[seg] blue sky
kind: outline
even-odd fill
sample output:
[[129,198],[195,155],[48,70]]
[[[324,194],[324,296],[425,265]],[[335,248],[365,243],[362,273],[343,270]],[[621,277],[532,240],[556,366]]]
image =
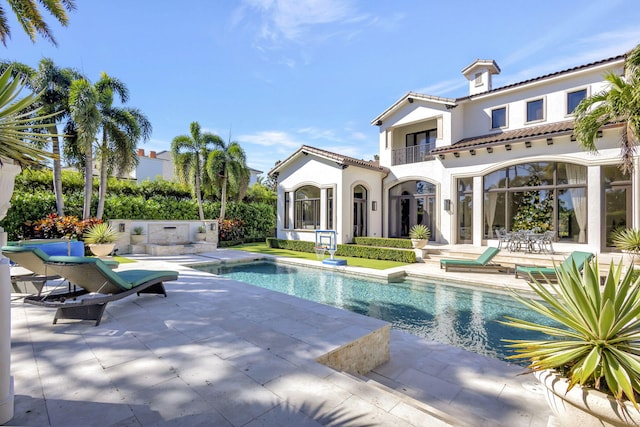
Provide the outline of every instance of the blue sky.
[[304,144],[367,160],[378,152],[378,129],[369,122],[408,91],[451,97],[466,95],[467,83],[460,71],[477,58],[496,60],[503,72],[494,78],[494,88],[626,52],[640,42],[640,0],[541,0],[534,2],[499,0],[489,2],[404,0],[392,1],[362,0],[217,0],[151,1],[111,0],[107,2],[77,0],[77,10],[70,14],[70,25],[65,29],[51,22],[58,48],[40,38],[33,44],[14,21],[9,21],[13,32],[2,58],[35,66],[42,57],[51,57],[58,66],[79,68],[91,81],[96,81],[102,71],[123,81],[131,91],[129,105],[141,109],[154,125],[152,139],[140,148],[169,151],[171,139],[189,132],[189,123],[197,120],[205,130],[239,142],[246,152],[249,166],[265,172]]

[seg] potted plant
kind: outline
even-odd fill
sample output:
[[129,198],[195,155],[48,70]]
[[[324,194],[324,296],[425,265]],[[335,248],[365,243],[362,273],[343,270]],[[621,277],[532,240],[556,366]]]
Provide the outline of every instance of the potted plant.
[[511,318],[501,323],[518,328],[545,333],[551,337],[547,340],[506,340],[516,354],[509,357],[528,359],[530,368],[546,389],[547,399],[561,426],[640,425],[640,407],[637,402],[640,391],[640,280],[635,280],[631,269],[624,272],[622,262],[616,266],[612,263],[602,285],[597,259],[586,264],[582,274],[573,262],[565,268],[556,268],[558,279],[557,285],[532,281],[529,286],[541,300],[526,298],[514,292],[514,297],[524,305],[550,319],[551,323],[536,323],[519,319]]
[[115,247],[115,243],[119,237],[119,233],[107,223],[100,223],[94,225],[85,231],[83,239],[90,249],[93,254],[99,257],[103,256],[107,256],[112,253]]
[[145,238],[143,233],[144,231],[143,227],[139,226],[137,226],[132,229],[132,235],[130,236],[131,242],[131,244],[137,245],[143,243]]
[[622,251],[629,254],[631,258],[631,262],[636,264],[640,262],[640,245],[640,229],[617,229],[612,234],[612,241],[613,245]]
[[412,242],[413,247],[416,249],[422,249],[427,243],[429,239],[431,234],[430,229],[426,226],[422,224],[416,224],[410,229],[409,236]]
[[203,225],[198,227],[196,235],[196,241],[205,241],[206,237],[206,227]]

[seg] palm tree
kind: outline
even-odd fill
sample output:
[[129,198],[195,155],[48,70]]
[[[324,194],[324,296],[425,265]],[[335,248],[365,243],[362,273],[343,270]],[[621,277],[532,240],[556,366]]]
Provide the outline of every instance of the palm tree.
[[246,156],[244,151],[237,141],[227,143],[226,145],[221,139],[216,145],[215,149],[209,152],[205,167],[209,181],[216,187],[220,189],[220,199],[221,203],[219,219],[224,221],[227,199],[227,192],[229,188],[233,189],[237,196],[238,201],[242,200],[248,186],[250,175],[250,171],[246,164]]
[[88,219],[91,215],[91,201],[93,186],[93,145],[95,138],[100,126],[100,112],[98,108],[99,94],[95,87],[86,79],[80,79],[72,81],[69,99],[71,120],[73,120],[73,126],[75,133],[73,138],[69,139],[84,157],[84,173],[85,177],[84,194],[83,219]]
[[[53,45],[57,46],[57,42],[39,10],[39,6],[35,0],[12,0],[8,2],[22,27],[25,32],[34,43],[37,34],[50,41]],[[75,0],[39,0],[43,7],[63,26],[68,26],[68,17],[66,11],[71,11],[75,9]],[[6,46],[7,39],[11,36],[9,26],[6,15],[5,8],[0,5],[0,41]]]
[[119,79],[109,76],[103,72],[100,79],[95,86],[99,96],[99,108],[101,119],[102,136],[98,146],[97,157],[100,164],[99,196],[96,217],[102,218],[104,211],[104,207],[108,182],[108,175],[113,169],[117,169],[120,173],[132,170],[138,163],[136,152],[137,144],[140,139],[146,141],[151,137],[152,127],[150,121],[140,110],[133,108],[125,108],[113,106],[114,94],[118,95],[122,103],[126,103],[128,99],[128,89]]
[[66,120],[70,120],[69,105],[69,93],[72,80],[81,78],[80,73],[71,68],[58,68],[50,58],[44,58],[40,60],[37,70],[33,69],[27,65],[17,62],[10,63],[6,62],[0,64],[0,68],[5,69],[12,66],[15,74],[25,76],[27,86],[35,92],[41,93],[39,100],[40,108],[38,114],[42,116],[48,116],[56,112],[58,113],[55,117],[51,117],[45,120],[50,139],[53,156],[53,185],[58,215],[64,216],[64,203],[62,187],[60,148],[60,142],[58,124]]
[[190,125],[190,136],[186,135],[181,135],[174,138],[172,142],[172,154],[175,164],[176,174],[181,182],[192,184],[198,206],[199,216],[201,221],[205,220],[202,204],[202,196],[201,192],[202,182],[202,169],[208,150],[209,145],[217,146],[223,143],[219,136],[208,132],[202,132],[198,122],[192,122]]
[[53,115],[41,117],[33,117],[38,111],[32,107],[39,102],[38,95],[32,93],[21,99],[17,98],[26,85],[25,80],[12,76],[11,66],[0,75],[0,168],[3,158],[12,160],[23,166],[43,165],[53,155],[37,147],[45,145],[48,135],[37,131],[45,120],[50,119]]
[[633,157],[640,139],[640,44],[628,53],[625,65],[625,77],[620,76],[614,73],[606,73],[605,78],[609,83],[610,88],[584,99],[575,110],[575,127],[574,131],[576,138],[583,148],[593,152],[597,151],[595,142],[598,131],[604,125],[614,122],[625,122],[621,137],[621,155],[622,161],[621,168],[623,172],[630,173],[633,169]]

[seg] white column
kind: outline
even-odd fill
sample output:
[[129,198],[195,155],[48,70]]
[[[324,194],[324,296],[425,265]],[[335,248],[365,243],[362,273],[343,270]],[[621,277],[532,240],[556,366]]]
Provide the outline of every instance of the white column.
[[[11,288],[9,266],[9,260],[0,254],[0,424],[5,424],[14,417],[14,399],[13,378],[10,374],[11,350]],[[12,164],[4,158],[0,169],[0,219],[4,218],[10,205],[10,200],[13,193],[15,177],[21,170],[20,166]],[[0,245],[5,245],[7,240],[7,234],[0,227]]]

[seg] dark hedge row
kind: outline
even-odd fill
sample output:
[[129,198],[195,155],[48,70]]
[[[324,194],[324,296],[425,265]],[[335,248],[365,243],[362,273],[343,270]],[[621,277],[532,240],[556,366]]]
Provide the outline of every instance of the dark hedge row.
[[412,245],[411,240],[407,239],[393,238],[367,237],[354,237],[354,243],[358,245],[369,246],[382,247],[391,248],[412,249]]
[[[366,246],[354,244],[338,244],[335,256],[345,256],[369,259],[388,260],[409,263],[416,263],[416,253],[412,250],[408,250],[383,247]],[[286,240],[274,238],[267,238],[266,243],[271,248],[278,248],[311,253],[315,252],[315,242],[303,241]]]

